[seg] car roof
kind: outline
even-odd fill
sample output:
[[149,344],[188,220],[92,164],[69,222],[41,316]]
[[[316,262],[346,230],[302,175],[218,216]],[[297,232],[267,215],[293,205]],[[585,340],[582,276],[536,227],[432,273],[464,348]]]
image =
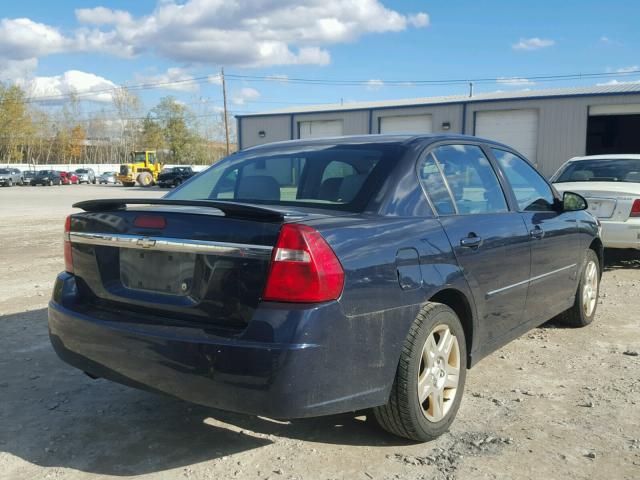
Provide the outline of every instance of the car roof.
[[612,160],[627,159],[631,159],[640,160],[640,154],[604,154],[602,155],[598,155],[575,157],[571,158],[569,161],[598,160]]
[[290,140],[270,143],[259,145],[241,150],[241,152],[264,150],[268,150],[274,147],[327,145],[354,144],[389,144],[408,145],[418,142],[434,143],[448,140],[490,144],[489,145],[511,149],[509,146],[495,141],[479,137],[468,135],[434,133],[436,134],[376,134],[343,136]]

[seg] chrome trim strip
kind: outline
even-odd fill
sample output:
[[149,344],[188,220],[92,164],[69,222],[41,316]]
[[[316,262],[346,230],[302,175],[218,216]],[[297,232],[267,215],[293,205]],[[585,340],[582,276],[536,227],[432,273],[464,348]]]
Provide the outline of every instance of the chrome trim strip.
[[551,275],[576,267],[576,263],[570,265],[530,278],[498,289],[487,292],[486,297],[487,298],[503,292],[507,290],[521,286],[525,284],[539,280]]
[[72,243],[123,248],[175,252],[207,254],[246,258],[267,259],[271,258],[272,247],[263,245],[244,244],[198,240],[172,238],[121,234],[112,234],[77,232],[69,232],[69,238]]

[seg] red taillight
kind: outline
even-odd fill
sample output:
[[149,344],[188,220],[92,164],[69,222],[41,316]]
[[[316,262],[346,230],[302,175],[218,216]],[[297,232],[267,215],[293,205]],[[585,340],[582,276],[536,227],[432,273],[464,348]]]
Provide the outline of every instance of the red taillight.
[[157,216],[146,215],[142,216],[137,216],[134,220],[134,226],[142,228],[162,229],[166,227],[166,219],[161,216]]
[[68,216],[65,221],[64,234],[64,251],[65,271],[69,273],[73,273],[72,245],[70,241],[71,221],[71,216]]
[[640,217],[640,199],[635,199],[632,205],[631,211],[630,213],[630,217]]
[[282,228],[272,255],[271,267],[263,295],[264,300],[287,302],[320,302],[338,299],[344,286],[344,272],[341,265],[334,252],[321,235],[314,229],[308,226],[296,224],[285,224]]

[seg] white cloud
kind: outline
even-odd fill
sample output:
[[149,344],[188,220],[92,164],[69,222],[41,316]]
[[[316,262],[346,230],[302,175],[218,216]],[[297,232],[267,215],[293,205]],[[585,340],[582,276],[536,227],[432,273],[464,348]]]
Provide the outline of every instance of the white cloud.
[[82,24],[100,27],[105,43],[121,45],[121,54],[129,55],[153,50],[168,58],[187,64],[258,66],[305,64],[324,65],[330,63],[330,54],[325,47],[333,44],[354,41],[364,34],[401,31],[411,26],[418,28],[429,26],[429,16],[423,12],[405,15],[386,7],[378,0],[309,0],[302,2],[291,0],[274,1],[248,0],[241,2],[225,2],[221,0],[188,0],[182,3],[175,0],[162,0],[151,14],[136,18],[128,12],[101,7],[76,10],[76,17]]
[[94,8],[75,9],[75,13],[77,20],[81,23],[95,25],[101,25],[117,23],[121,24],[133,22],[133,19],[130,13],[122,10],[114,10],[104,7],[96,7]]
[[536,37],[531,38],[522,38],[516,43],[511,46],[515,50],[523,50],[527,51],[536,50],[543,48],[550,47],[555,45],[555,41],[550,39],[543,39]]
[[531,80],[526,78],[516,77],[500,77],[496,80],[498,84],[509,86],[518,86],[516,87],[525,86],[532,86],[536,84],[535,82]]
[[371,79],[366,82],[365,83],[365,88],[370,91],[377,91],[381,89],[384,85],[383,81],[379,79]]
[[260,96],[260,92],[253,88],[249,87],[245,87],[232,94],[232,103],[236,105],[243,105],[250,101],[258,99]]
[[616,73],[621,73],[623,74],[628,73],[635,72],[640,70],[640,66],[636,65],[632,65],[632,66],[623,67],[616,69]]
[[183,68],[173,67],[167,69],[166,72],[156,75],[142,76],[138,76],[136,81],[140,83],[149,84],[161,84],[157,86],[162,89],[186,92],[195,92],[199,90],[199,85],[194,81],[194,77],[186,72]]
[[425,13],[421,12],[416,14],[408,16],[408,20],[411,25],[417,28],[421,28],[424,27],[429,26],[430,22],[430,17]]
[[274,74],[272,75],[268,75],[266,78],[267,80],[280,83],[281,84],[286,84],[290,81],[288,75],[282,74]]
[[53,103],[64,100],[58,97],[76,93],[82,99],[100,102],[110,102],[112,99],[113,90],[117,88],[116,84],[100,76],[90,73],[74,70],[70,70],[61,75],[53,76],[37,76],[29,80],[23,80],[16,82],[20,85],[28,92],[29,96],[36,98],[40,97],[43,102],[49,102]]
[[222,85],[222,78],[220,74],[216,74],[212,75],[209,75],[207,79],[208,83],[216,85]]
[[640,84],[640,80],[626,81],[620,81],[616,79],[615,79],[602,83],[598,83],[597,86],[604,86],[621,85]]

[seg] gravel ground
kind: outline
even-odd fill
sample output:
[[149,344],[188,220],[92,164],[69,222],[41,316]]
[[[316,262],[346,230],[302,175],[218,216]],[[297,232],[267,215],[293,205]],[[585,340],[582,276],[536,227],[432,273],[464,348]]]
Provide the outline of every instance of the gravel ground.
[[0,188],[0,237],[2,268],[0,279],[0,479],[66,479],[122,477],[216,479],[481,479],[486,478],[639,479],[640,471],[640,253],[608,253],[596,322],[581,330],[565,329],[551,323],[532,331],[483,360],[467,377],[466,395],[450,433],[431,443],[414,444],[390,437],[379,430],[362,415],[352,414],[289,422],[231,414],[89,378],[58,360],[48,342],[46,306],[55,276],[62,268],[62,226],[73,202],[90,198],[129,196],[160,196],[161,190],[127,189],[115,186],[61,186]]

